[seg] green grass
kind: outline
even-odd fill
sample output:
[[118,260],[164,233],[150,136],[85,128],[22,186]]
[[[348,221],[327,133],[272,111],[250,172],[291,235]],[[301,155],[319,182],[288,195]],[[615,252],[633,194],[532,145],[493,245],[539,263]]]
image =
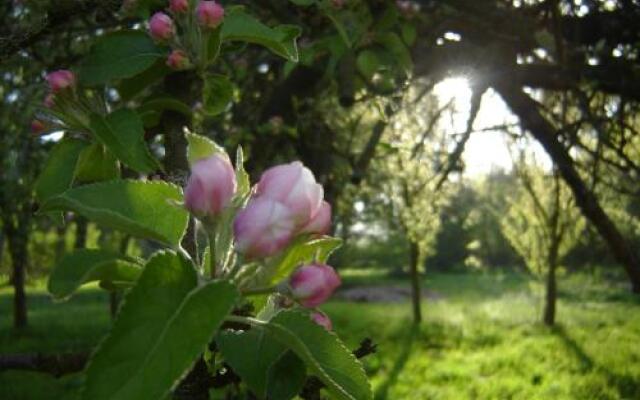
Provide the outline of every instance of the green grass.
[[[626,293],[623,287],[598,282],[584,276],[562,278],[557,328],[550,329],[538,323],[542,304],[540,286],[528,277],[518,274],[436,274],[425,279],[424,286],[434,300],[423,301],[424,323],[418,328],[412,327],[409,303],[373,304],[333,301],[322,307],[332,318],[338,334],[354,349],[363,337],[371,337],[378,345],[378,352],[363,361],[378,399],[640,399],[640,300]],[[86,289],[66,303],[52,304],[42,288],[30,288],[30,329],[18,335],[10,329],[10,292],[0,289],[0,353],[37,351],[48,352],[82,350],[91,348],[109,328],[107,295],[95,288]],[[79,384],[77,376],[59,380],[20,372],[0,373],[0,399],[33,399],[66,398]],[[345,286],[407,284],[401,279],[388,279],[374,271],[346,271],[343,275]]]

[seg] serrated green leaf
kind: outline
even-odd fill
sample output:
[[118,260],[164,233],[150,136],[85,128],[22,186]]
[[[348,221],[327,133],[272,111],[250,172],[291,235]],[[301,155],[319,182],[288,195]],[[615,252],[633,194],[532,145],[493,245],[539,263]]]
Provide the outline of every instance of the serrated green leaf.
[[218,74],[209,74],[204,78],[203,101],[203,111],[209,116],[215,116],[225,111],[233,99],[234,86],[227,76]]
[[188,144],[187,155],[190,166],[198,161],[209,157],[215,154],[223,154],[228,157],[228,156],[224,148],[217,144],[216,142],[205,136],[196,134],[190,132],[185,135]]
[[277,340],[290,349],[305,362],[311,373],[315,375],[326,385],[328,390],[334,398],[341,400],[369,400],[373,397],[370,385],[361,364],[355,357],[344,345],[335,334],[313,322],[308,314],[292,310],[280,312],[267,323],[260,322],[256,324],[263,327]]
[[280,257],[274,260],[274,266],[267,268],[272,271],[268,284],[275,284],[289,276],[298,266],[315,261],[322,263],[326,262],[331,253],[342,245],[342,239],[326,236],[320,238],[309,240],[302,237],[297,243],[293,243]]
[[74,179],[74,175],[80,154],[90,145],[87,142],[79,139],[66,138],[57,143],[52,150],[42,172],[35,184],[35,191],[36,197],[40,203],[44,203],[48,199],[61,193],[68,189],[72,184]]
[[231,310],[238,294],[234,286],[225,281],[214,281],[198,287],[196,273],[192,265],[181,257],[171,253],[161,253],[150,260],[137,284],[127,296],[112,330],[90,361],[87,371],[87,378],[83,399],[98,400],[116,399],[123,400],[154,400],[163,398],[208,344],[225,317]]
[[287,351],[269,368],[267,376],[267,399],[289,400],[293,398],[302,391],[307,377],[305,364],[293,351]]
[[118,94],[120,95],[122,101],[128,101],[144,91],[148,87],[160,81],[161,79],[172,71],[166,64],[166,62],[163,58],[158,60],[148,68],[142,72],[130,78],[124,79],[121,81],[117,87]]
[[179,187],[163,182],[156,181],[150,182],[121,180],[81,186],[70,189],[63,193],[48,200],[42,207],[42,212],[53,211],[74,211],[102,225],[123,231],[134,236],[151,239],[177,247],[185,231],[188,220],[188,213],[182,208],[174,204],[183,200],[182,192]]
[[92,86],[105,84],[125,78],[129,78],[141,73],[150,67],[158,60],[166,57],[166,51],[156,45],[147,33],[139,30],[124,30],[107,34],[99,38],[81,64],[79,72],[79,79],[83,85]]
[[298,62],[298,53],[296,39],[301,33],[301,28],[291,25],[280,25],[274,28],[270,28],[238,8],[229,12],[223,25],[221,34],[223,41],[242,41],[261,45],[267,48],[276,54],[294,62]]
[[253,329],[243,332],[235,332],[231,331],[221,332],[218,336],[216,342],[226,361],[248,386],[255,395],[262,399],[266,398],[267,390],[267,386],[268,372],[271,366],[283,356],[287,349],[285,346],[266,333],[264,329]]
[[142,272],[140,264],[129,258],[125,258],[119,254],[97,249],[82,249],[64,256],[54,268],[48,282],[48,291],[55,298],[59,300],[67,298],[83,284],[94,281],[101,281],[120,284],[124,283],[133,284]]
[[100,143],[93,143],[83,150],[80,155],[75,173],[75,180],[79,182],[97,182],[116,179],[120,178],[120,169],[117,158]]
[[125,109],[120,109],[104,117],[97,114],[90,115],[90,127],[96,138],[124,163],[136,171],[143,173],[149,173],[154,171],[160,167],[158,162],[150,153],[144,140],[144,130],[143,123],[138,114],[131,110]]

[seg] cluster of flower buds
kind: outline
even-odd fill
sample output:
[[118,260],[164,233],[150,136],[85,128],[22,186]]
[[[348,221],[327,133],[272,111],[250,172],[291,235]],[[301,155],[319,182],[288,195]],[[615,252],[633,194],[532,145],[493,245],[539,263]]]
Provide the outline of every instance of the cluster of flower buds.
[[[49,89],[48,93],[44,99],[43,105],[48,109],[60,108],[60,111],[69,113],[69,107],[74,102],[77,79],[74,73],[69,70],[58,70],[49,73],[46,77]],[[47,131],[52,125],[37,119],[31,122],[31,129],[34,134],[40,134]]]
[[[263,173],[246,206],[238,211],[233,222],[233,230],[236,250],[249,260],[260,261],[281,253],[298,237],[328,234],[331,223],[331,206],[323,200],[324,194],[322,186],[316,182],[313,173],[298,161],[273,167]],[[206,223],[213,221],[231,205],[236,194],[237,184],[234,170],[226,154],[218,153],[195,163],[185,189],[185,207],[194,215]],[[340,279],[333,268],[326,264],[312,263],[298,268],[290,277],[283,291],[302,306],[313,309],[326,301],[340,284]],[[327,316],[316,310],[312,315],[313,320],[330,329],[331,323]]]
[[245,209],[239,212],[234,222],[234,229],[237,250],[250,258],[262,258],[270,256],[280,251],[289,245],[294,238],[302,234],[325,234],[329,231],[331,220],[331,207],[323,198],[323,187],[316,182],[312,172],[300,162],[296,161],[289,164],[279,165],[271,168],[264,172],[257,186],[254,197],[250,200]]
[[[167,59],[167,65],[174,70],[182,70],[190,68],[195,60],[206,62],[207,55],[199,53],[207,48],[206,43],[210,34],[223,22],[225,12],[223,7],[218,3],[212,0],[200,0],[192,11],[190,0],[170,0],[168,10],[171,16],[164,12],[157,12],[149,19],[149,34],[157,42],[170,45],[173,49]],[[183,33],[183,37],[179,38],[180,33]]]

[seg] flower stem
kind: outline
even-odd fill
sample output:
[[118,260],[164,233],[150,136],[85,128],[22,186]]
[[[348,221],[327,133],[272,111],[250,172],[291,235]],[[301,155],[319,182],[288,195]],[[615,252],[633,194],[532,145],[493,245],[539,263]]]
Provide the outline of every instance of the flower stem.
[[268,287],[256,288],[255,288],[244,290],[240,293],[245,296],[268,294],[273,293],[277,291],[277,287],[273,286]]
[[210,269],[210,274],[211,278],[216,278],[217,273],[216,250],[216,228],[210,230],[206,233],[208,233],[209,243]]

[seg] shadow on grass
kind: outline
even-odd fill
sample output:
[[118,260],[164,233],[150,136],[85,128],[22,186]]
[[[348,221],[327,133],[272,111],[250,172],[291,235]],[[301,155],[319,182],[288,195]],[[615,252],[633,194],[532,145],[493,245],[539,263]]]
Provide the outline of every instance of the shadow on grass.
[[553,333],[562,340],[563,344],[567,350],[574,355],[575,358],[579,360],[583,374],[591,372],[596,372],[604,376],[610,385],[615,387],[622,398],[636,399],[640,398],[640,381],[632,375],[616,373],[598,364],[588,355],[577,341],[568,334],[564,327],[560,326],[553,327]]
[[389,391],[395,384],[400,374],[404,368],[411,354],[411,350],[414,342],[420,331],[420,326],[413,324],[409,332],[403,340],[401,348],[392,368],[384,382],[382,382],[376,391],[375,396],[375,400],[387,400]]

